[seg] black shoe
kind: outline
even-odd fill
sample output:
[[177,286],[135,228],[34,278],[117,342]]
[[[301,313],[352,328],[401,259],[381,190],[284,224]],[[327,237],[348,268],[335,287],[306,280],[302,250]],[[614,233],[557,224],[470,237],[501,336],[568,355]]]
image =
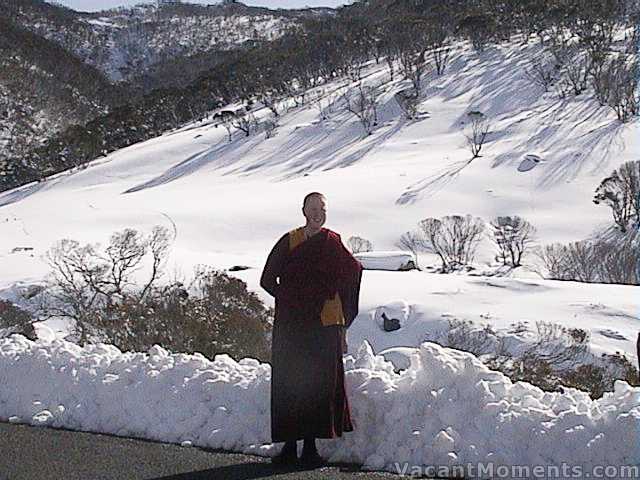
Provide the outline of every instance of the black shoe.
[[317,451],[313,451],[309,452],[303,450],[302,454],[299,460],[299,463],[306,466],[318,466],[323,465],[327,462],[321,457]]
[[287,450],[283,449],[279,454],[271,458],[271,463],[278,465],[295,465],[298,463],[298,459],[296,450]]

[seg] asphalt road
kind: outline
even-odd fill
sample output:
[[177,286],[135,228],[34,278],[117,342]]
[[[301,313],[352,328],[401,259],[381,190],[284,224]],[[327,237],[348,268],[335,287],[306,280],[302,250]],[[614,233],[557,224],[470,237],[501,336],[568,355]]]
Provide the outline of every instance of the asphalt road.
[[366,480],[399,479],[399,476],[387,473],[361,472],[356,464],[333,464],[313,469],[307,469],[272,466],[268,458],[205,449],[116,436],[0,422],[0,480],[127,480],[158,479],[169,480],[214,479],[237,480],[262,479],[351,479]]

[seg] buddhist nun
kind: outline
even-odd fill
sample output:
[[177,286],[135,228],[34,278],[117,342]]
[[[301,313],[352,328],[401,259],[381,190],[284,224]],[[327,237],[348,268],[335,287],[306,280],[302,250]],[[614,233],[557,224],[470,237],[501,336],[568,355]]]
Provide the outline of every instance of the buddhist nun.
[[[269,254],[259,283],[275,300],[275,313],[272,339],[271,436],[273,442],[285,442],[281,452],[272,459],[273,463],[288,464],[300,463],[318,465],[323,463],[315,444],[315,438],[335,438],[354,430],[344,383],[343,353],[347,352],[346,331],[358,314],[358,308],[362,266],[345,247],[338,233],[323,227],[327,213],[327,200],[320,192],[312,192],[304,198],[302,211],[306,221],[305,225],[294,229],[280,237]],[[297,440],[303,440],[302,457],[297,458]]]

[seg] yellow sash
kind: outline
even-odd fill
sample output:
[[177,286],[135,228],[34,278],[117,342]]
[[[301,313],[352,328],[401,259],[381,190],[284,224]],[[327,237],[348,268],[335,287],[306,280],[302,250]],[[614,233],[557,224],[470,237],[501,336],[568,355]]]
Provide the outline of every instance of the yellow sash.
[[[326,326],[337,325],[345,325],[345,321],[342,306],[341,300],[337,292],[334,298],[326,300],[320,315],[321,319],[322,325]],[[304,227],[299,227],[289,232],[289,249],[291,250],[297,246],[305,240]]]

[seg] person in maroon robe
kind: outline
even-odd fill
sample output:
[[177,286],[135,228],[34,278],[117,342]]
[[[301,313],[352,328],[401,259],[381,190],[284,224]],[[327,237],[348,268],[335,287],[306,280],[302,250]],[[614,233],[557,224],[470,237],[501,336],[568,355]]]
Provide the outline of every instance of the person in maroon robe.
[[321,464],[324,460],[318,455],[315,438],[335,438],[354,429],[344,385],[343,353],[346,353],[346,330],[358,314],[358,308],[362,266],[343,245],[339,234],[322,226],[326,220],[326,199],[321,193],[314,192],[304,197],[303,208],[306,224],[283,235],[269,253],[259,285],[275,298],[275,312],[272,339],[271,434],[273,442],[285,442],[282,451],[271,460],[275,463],[297,463],[297,440],[304,439],[301,462],[305,464]]

